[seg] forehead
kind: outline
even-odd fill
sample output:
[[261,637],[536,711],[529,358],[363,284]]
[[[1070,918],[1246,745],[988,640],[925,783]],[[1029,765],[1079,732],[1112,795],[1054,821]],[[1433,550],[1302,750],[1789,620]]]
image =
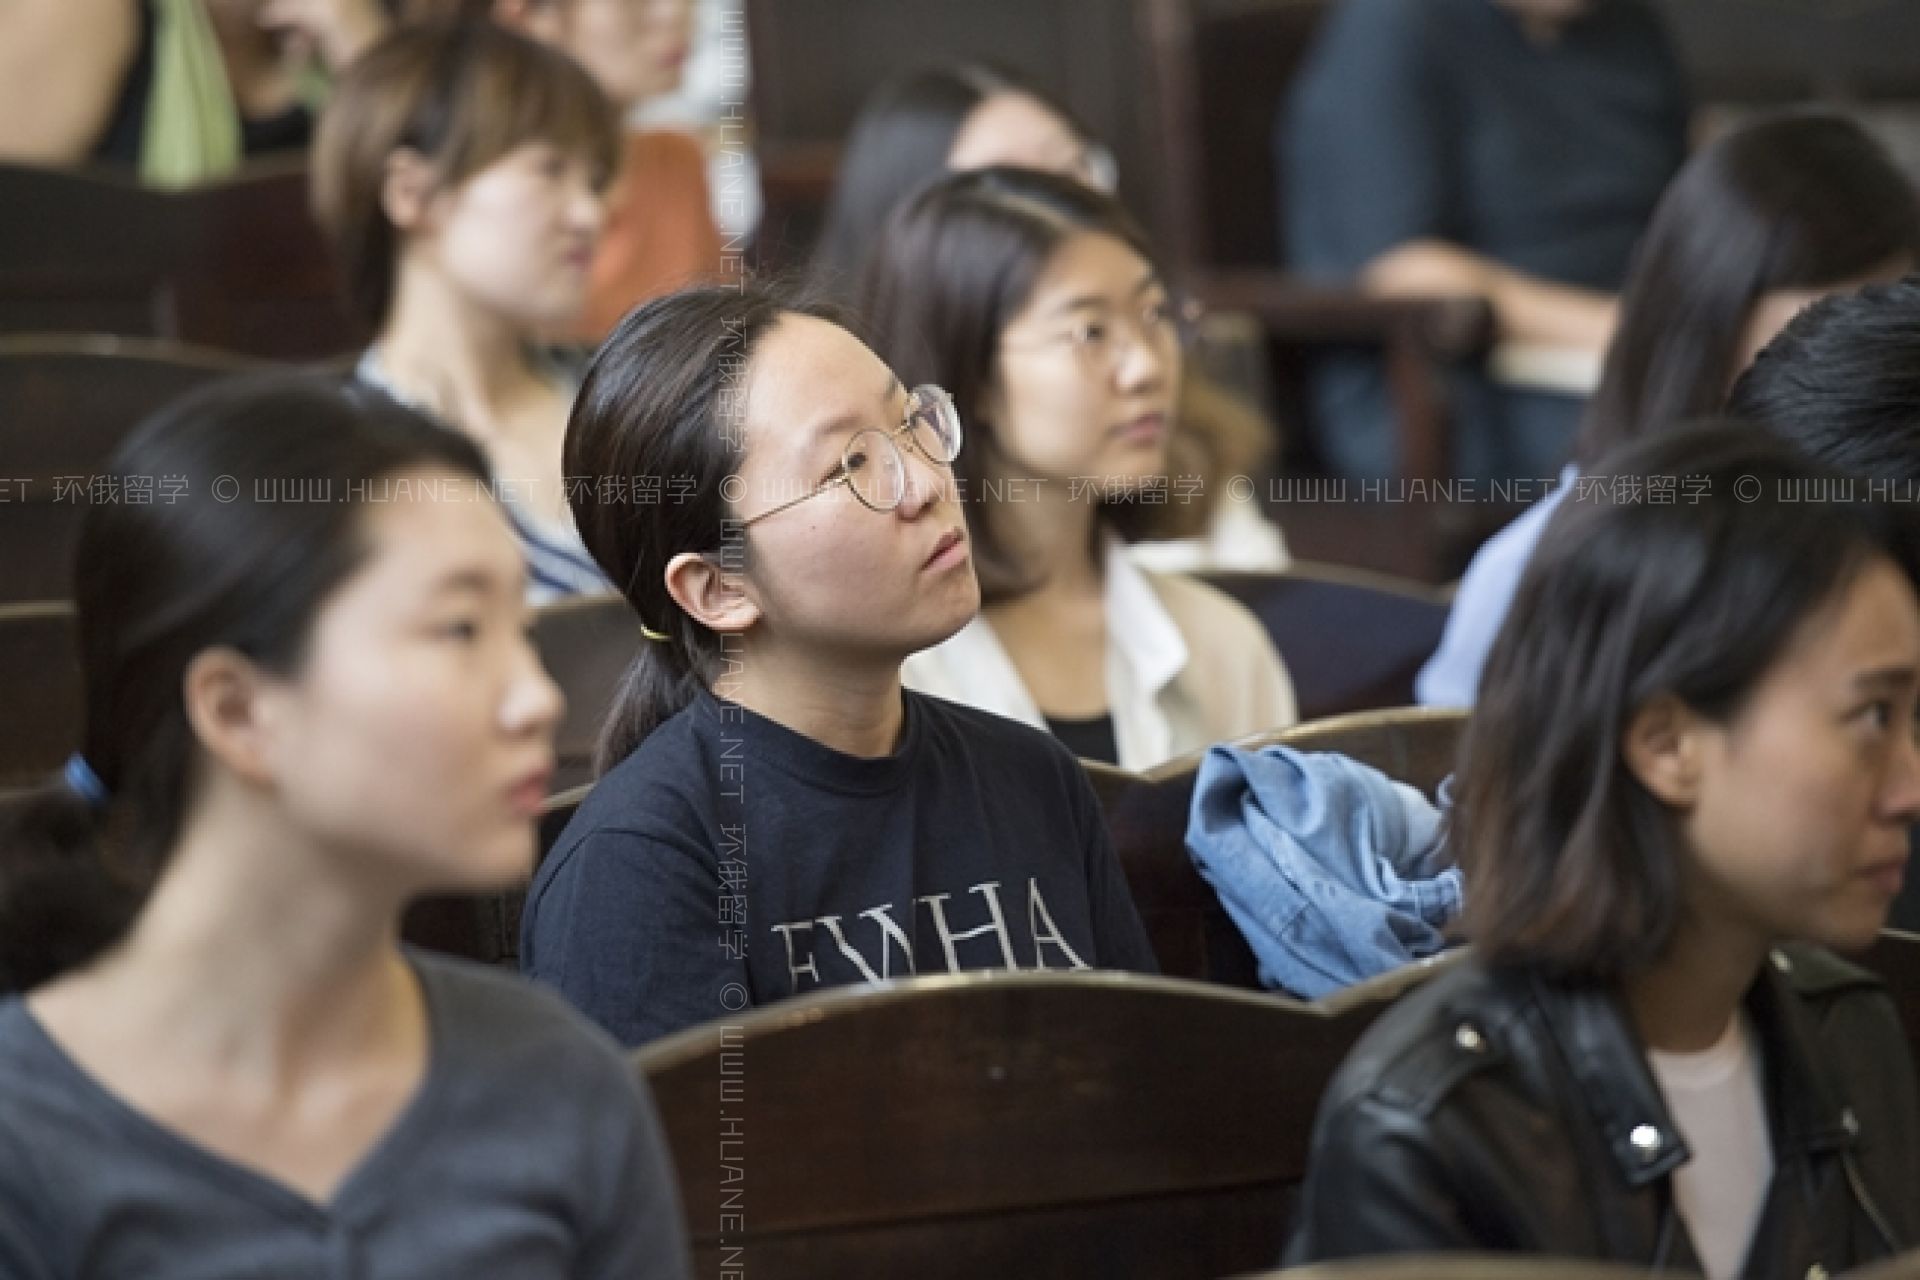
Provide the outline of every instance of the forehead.
[[1028,93],[1016,90],[994,92],[978,103],[968,117],[967,124],[979,123],[996,127],[1044,132],[1049,136],[1072,135],[1072,129],[1065,120],[1039,99]]
[[518,545],[500,506],[476,478],[435,470],[402,473],[371,482],[360,515],[360,532],[367,554],[345,590],[366,597],[401,597],[420,604],[439,582],[460,575],[480,575],[518,595],[524,571]]
[[894,378],[888,366],[864,344],[841,326],[814,317],[791,314],[783,316],[762,338],[749,365],[746,388],[745,445],[749,457],[778,449],[781,453],[805,450],[816,426],[840,417],[858,418],[863,426],[881,426],[896,397],[893,393]]
[[1152,265],[1124,241],[1105,232],[1079,231],[1067,238],[1052,252],[1035,281],[1032,297],[1034,306],[1062,300],[1054,295],[1096,295],[1108,301],[1121,301],[1133,295],[1152,274]]
[[[995,93],[978,103],[963,121],[948,158],[951,167],[958,170],[981,168],[998,163],[1028,160],[1043,152],[1065,152],[1077,147],[1080,139],[1069,124],[1039,100],[1018,90]],[[1064,154],[1057,158],[1063,163],[1071,157]]]
[[1806,618],[1775,666],[1775,673],[1788,679],[1815,678],[1825,681],[1850,681],[1860,673],[1897,667],[1920,668],[1920,602],[1909,580],[1889,558],[1877,557],[1860,568],[1848,585]]

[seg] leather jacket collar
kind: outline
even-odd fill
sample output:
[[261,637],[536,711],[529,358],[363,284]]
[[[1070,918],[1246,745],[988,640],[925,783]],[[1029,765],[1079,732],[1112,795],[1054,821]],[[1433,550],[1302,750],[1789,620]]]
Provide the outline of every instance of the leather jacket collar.
[[[1561,986],[1535,976],[1536,1003],[1625,1181],[1636,1189],[1655,1182],[1686,1162],[1692,1156],[1669,1112],[1618,993],[1594,986]],[[1777,948],[1747,994],[1745,1004],[1767,1070],[1769,1115],[1775,1119],[1775,1151],[1825,1152],[1853,1145],[1859,1124],[1843,1087],[1817,1053],[1814,1034],[1788,982],[1795,962],[1788,951]]]

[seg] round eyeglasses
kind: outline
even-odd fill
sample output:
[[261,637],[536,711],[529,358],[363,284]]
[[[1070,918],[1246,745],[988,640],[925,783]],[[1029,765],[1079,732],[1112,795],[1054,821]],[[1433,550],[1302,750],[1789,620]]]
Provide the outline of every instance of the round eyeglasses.
[[906,494],[906,460],[899,443],[902,439],[936,465],[944,466],[956,459],[962,444],[962,426],[950,395],[937,385],[924,384],[909,392],[907,412],[899,425],[891,430],[870,428],[854,433],[843,450],[841,464],[833,476],[809,491],[740,522],[742,529],[844,484],[862,504],[880,513],[898,509]]
[[1064,346],[1071,350],[1084,371],[1104,377],[1118,368],[1122,359],[1138,346],[1145,346],[1165,358],[1173,352],[1193,345],[1204,310],[1197,302],[1161,296],[1130,310],[1122,308],[1103,316],[1081,318],[1069,328],[1026,343],[1002,343],[1005,350],[1035,352]]

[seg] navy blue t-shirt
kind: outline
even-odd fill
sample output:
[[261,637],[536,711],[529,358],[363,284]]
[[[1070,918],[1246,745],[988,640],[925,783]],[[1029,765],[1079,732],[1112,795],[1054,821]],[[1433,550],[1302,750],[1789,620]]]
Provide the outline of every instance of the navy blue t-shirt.
[[533,880],[523,922],[521,964],[628,1045],[815,988],[923,974],[994,968],[1157,970],[1155,959],[1108,838],[1096,797],[1075,758],[1049,735],[989,713],[906,691],[901,739],[892,755],[871,759],[849,756],[707,692],[663,724],[595,786]]
[[[1491,0],[1344,0],[1334,7],[1296,83],[1279,132],[1287,263],[1306,277],[1347,282],[1381,253],[1413,239],[1439,238],[1549,281],[1615,292],[1624,282],[1634,245],[1686,153],[1689,111],[1686,78],[1658,16],[1643,0],[1600,0],[1549,44],[1530,39],[1516,15]],[[1467,472],[1554,475],[1581,408],[1573,399],[1498,393],[1482,380],[1455,406]],[[1349,475],[1386,474],[1391,456],[1390,410],[1377,361],[1334,363],[1315,396],[1330,460]]]

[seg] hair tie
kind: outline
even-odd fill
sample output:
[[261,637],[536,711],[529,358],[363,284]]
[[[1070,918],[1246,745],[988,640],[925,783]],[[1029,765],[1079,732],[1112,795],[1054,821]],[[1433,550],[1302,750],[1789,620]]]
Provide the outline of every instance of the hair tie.
[[81,754],[77,752],[69,756],[63,767],[63,778],[68,787],[93,810],[98,811],[106,807],[110,798],[110,791]]
[[657,643],[670,643],[672,637],[665,633],[656,631],[642,621],[640,628],[642,636],[649,641]]

